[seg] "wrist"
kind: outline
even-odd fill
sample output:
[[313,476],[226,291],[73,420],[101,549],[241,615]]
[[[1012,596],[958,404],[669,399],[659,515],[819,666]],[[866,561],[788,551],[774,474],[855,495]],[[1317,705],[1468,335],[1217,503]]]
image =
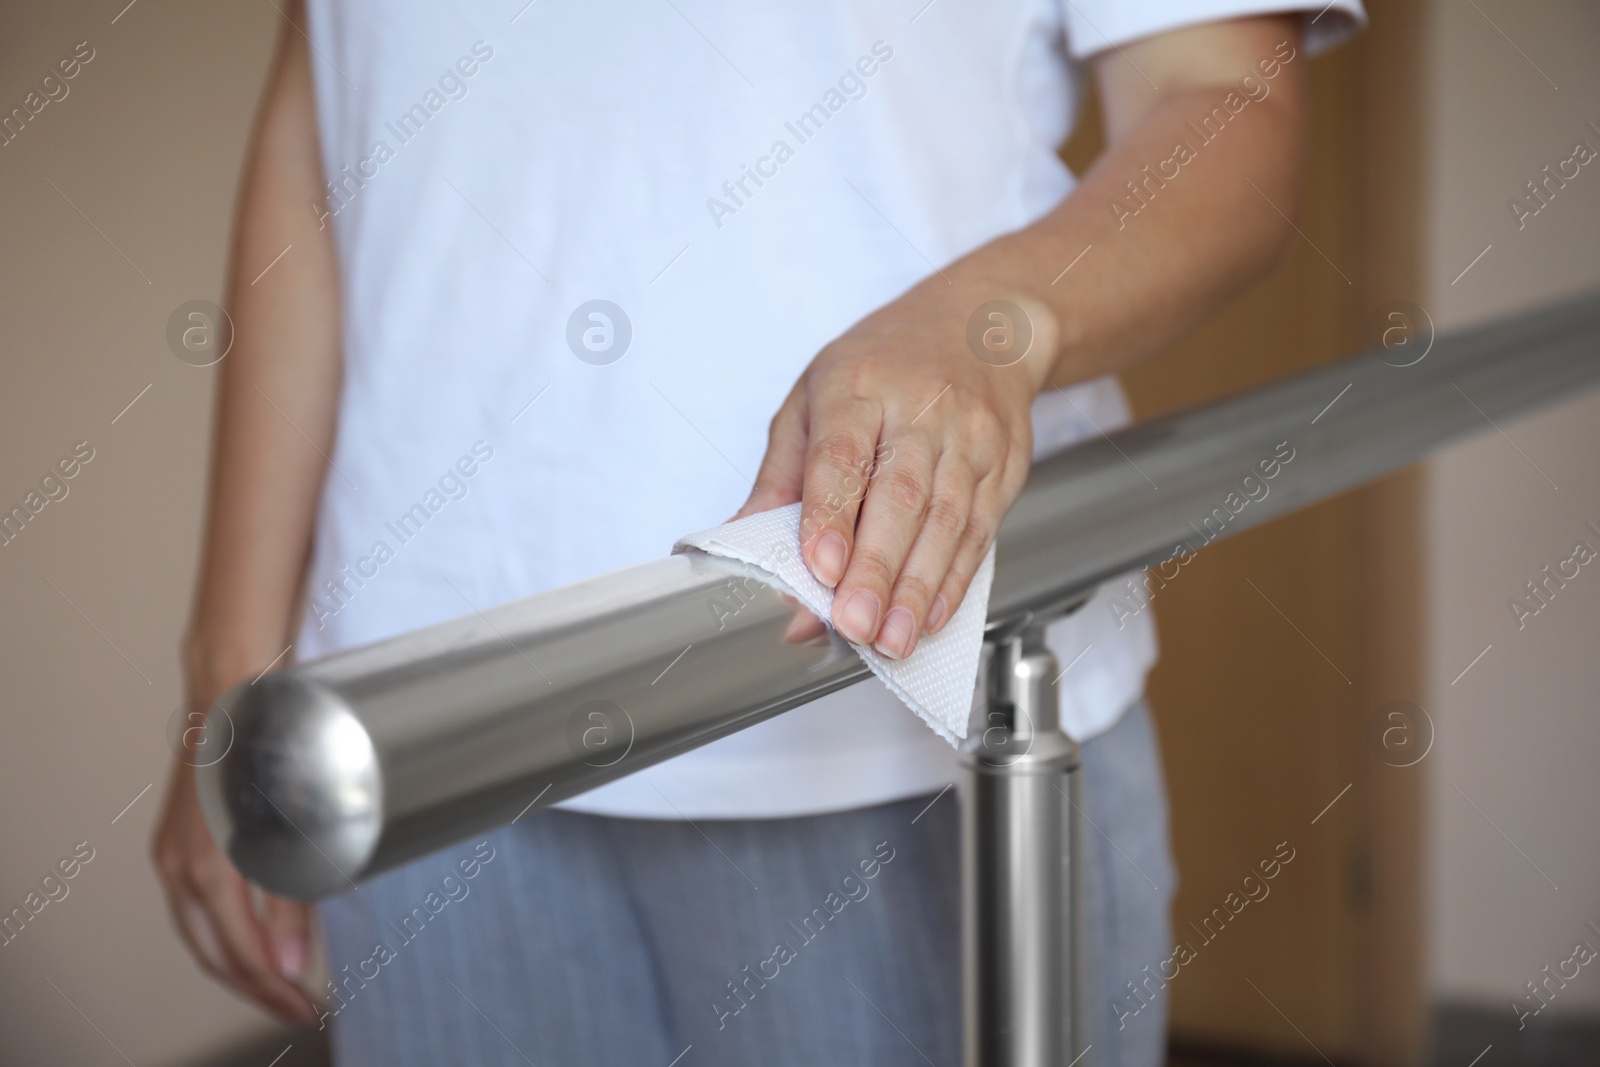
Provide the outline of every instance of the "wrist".
[[213,700],[241,681],[251,680],[264,671],[283,650],[279,649],[268,651],[251,643],[218,640],[213,634],[214,629],[197,623],[185,634],[180,644],[180,658],[186,693],[190,699]]
[[1055,309],[1041,296],[1020,289],[1011,299],[1027,318],[1032,334],[1031,343],[1025,355],[1016,366],[1024,375],[1030,400],[1046,387],[1062,355],[1064,329]]
[[943,297],[960,316],[967,349],[992,368],[1007,387],[1024,393],[1029,402],[1047,385],[1062,354],[1063,338],[1068,332],[1047,291],[1017,279],[1015,270],[1006,269],[1012,260],[1004,238],[947,268],[944,278],[932,277],[925,283]]

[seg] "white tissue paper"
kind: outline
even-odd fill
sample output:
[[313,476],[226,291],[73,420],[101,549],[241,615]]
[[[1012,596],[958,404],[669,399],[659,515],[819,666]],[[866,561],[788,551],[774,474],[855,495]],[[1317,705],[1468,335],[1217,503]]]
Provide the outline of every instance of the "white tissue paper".
[[[938,634],[922,637],[910,657],[897,661],[884,656],[869,646],[851,645],[874,673],[929,726],[953,745],[966,736],[981,653],[996,552],[992,544],[955,615]],[[773,575],[781,586],[830,626],[834,591],[815,579],[800,553],[801,504],[795,503],[683,537],[674,547],[675,553],[693,549],[747,563]]]

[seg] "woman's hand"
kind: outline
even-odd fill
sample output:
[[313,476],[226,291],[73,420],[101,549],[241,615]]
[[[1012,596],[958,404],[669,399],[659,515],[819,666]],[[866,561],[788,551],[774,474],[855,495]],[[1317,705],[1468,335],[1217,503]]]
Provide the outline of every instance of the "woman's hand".
[[250,886],[214,842],[202,817],[191,764],[177,760],[152,848],[153,859],[176,926],[195,958],[209,974],[286,1022],[307,1023],[318,1018],[318,1010],[307,993],[294,983],[303,975],[309,960],[309,905],[265,894],[258,909]]
[[[293,630],[327,455],[333,448],[341,372],[338,269],[331,228],[319,228],[305,205],[322,198],[325,169],[321,161],[304,0],[283,4],[277,49],[251,139],[238,201],[226,303],[235,327],[234,344],[220,365],[207,518],[198,588],[183,657],[187,693],[203,708],[234,683],[249,680],[280,660]],[[286,1021],[312,1021],[318,1016],[311,998],[294,983],[308,964],[308,905],[255,893],[217,846],[203,823],[190,758],[176,761],[153,847],[154,862],[179,932],[204,970]],[[259,269],[292,242],[295,253],[265,276]]]
[[738,517],[802,500],[802,556],[817,579],[835,589],[832,623],[847,639],[897,659],[909,656],[923,633],[936,633],[951,619],[1025,479],[1031,458],[1030,404],[1051,369],[1056,333],[1052,317],[1041,302],[976,282],[955,283],[938,274],[867,317],[821,351],[802,375],[772,421],[768,449],[754,488]]

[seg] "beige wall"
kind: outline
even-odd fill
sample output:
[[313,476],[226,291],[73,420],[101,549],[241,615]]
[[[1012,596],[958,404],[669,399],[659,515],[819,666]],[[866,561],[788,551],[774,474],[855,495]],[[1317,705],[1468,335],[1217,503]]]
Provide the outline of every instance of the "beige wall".
[[[0,767],[0,908],[9,909],[80,840],[92,844],[96,856],[0,959],[0,1063],[168,1064],[265,1024],[193,970],[172,936],[145,855],[168,758],[163,729],[179,697],[174,651],[192,581],[213,374],[174,359],[164,338],[167,315],[186,299],[219,297],[229,207],[247,124],[279,18],[270,4],[137,3],[112,24],[124,1],[87,6],[7,3],[0,10],[0,108],[16,107],[47,68],[87,40],[96,56],[14,143],[2,148],[4,388],[0,390],[0,504],[18,503],[51,464],[86,439],[96,456],[14,543],[0,549],[0,662],[6,727]],[[1565,958],[1586,917],[1600,917],[1600,856],[1593,821],[1599,807],[1600,571],[1588,572],[1518,634],[1504,601],[1600,515],[1600,400],[1590,400],[1503,428],[1560,488],[1558,493],[1493,431],[1431,465],[1430,672],[1439,743],[1426,765],[1432,776],[1432,987],[1439,993],[1505,1002],[1543,965]],[[1469,3],[1433,0],[1429,285],[1419,298],[1443,325],[1460,324],[1600,282],[1600,164],[1589,168],[1519,234],[1504,199],[1582,136],[1600,148],[1600,69],[1600,15],[1591,3],[1477,3],[1561,88],[1553,89]],[[1554,891],[1456,791],[1458,785],[1561,887]],[[1589,970],[1557,1005],[1600,1004],[1600,976]],[[1489,242],[1495,247],[1454,287],[1449,282]],[[1454,687],[1457,672],[1489,642],[1495,647]]]
[[[268,3],[139,2],[112,24],[126,0],[89,4],[6,3],[0,11],[0,107],[9,113],[56,61],[87,40],[95,56],[0,154],[3,382],[0,392],[0,501],[9,510],[74,443],[88,440],[95,457],[0,555],[0,670],[5,728],[0,757],[0,906],[9,911],[77,842],[88,841],[95,856],[17,939],[0,951],[0,1064],[123,1064],[167,1064],[261,1022],[195,972],[172,935],[145,855],[169,757],[163,729],[179,698],[174,646],[191,589],[214,372],[181,364],[164,341],[167,316],[183,300],[218,297],[233,190],[249,121],[279,17]],[[150,390],[113,425],[112,420],[148,384]],[[151,783],[152,787],[113,826],[113,818]]]
[[[1567,558],[1580,536],[1600,548],[1600,536],[1581,530],[1587,520],[1600,526],[1600,396],[1589,396],[1547,413],[1501,426],[1510,441],[1491,430],[1433,461],[1428,477],[1429,692],[1439,740],[1429,760],[1430,983],[1436,996],[1485,1002],[1515,1020],[1508,1005],[1543,968],[1566,960],[1580,937],[1600,949],[1600,935],[1584,926],[1600,917],[1600,564],[1591,564],[1520,632],[1507,603],[1544,566]],[[1579,0],[1531,4],[1493,0],[1432,0],[1426,127],[1430,128],[1425,294],[1419,298],[1442,327],[1461,325],[1600,286],[1600,160],[1591,163],[1520,230],[1506,201],[1544,168],[1567,158],[1578,140],[1599,149],[1600,88],[1600,6]],[[1600,965],[1591,965],[1553,1001],[1551,1010],[1600,1007]],[[1483,648],[1493,646],[1464,677],[1452,682]],[[1459,281],[1451,282],[1489,244],[1492,248]]]

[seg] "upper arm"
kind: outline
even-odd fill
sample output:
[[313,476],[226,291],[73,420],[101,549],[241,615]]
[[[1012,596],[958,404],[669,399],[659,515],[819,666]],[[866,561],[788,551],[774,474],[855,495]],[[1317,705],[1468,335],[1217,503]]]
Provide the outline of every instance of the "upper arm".
[[1302,40],[1302,20],[1298,14],[1246,17],[1179,28],[1101,51],[1091,60],[1100,92],[1108,142],[1115,143],[1153,109],[1178,96],[1214,89],[1219,103],[1229,90],[1254,103],[1265,103],[1292,122],[1304,122],[1306,105],[1306,68]]
[[323,185],[322,164],[318,143],[316,111],[303,3],[292,3],[280,21],[279,38],[259,108],[246,165],[247,179],[264,170],[302,190],[309,187],[313,196]]

